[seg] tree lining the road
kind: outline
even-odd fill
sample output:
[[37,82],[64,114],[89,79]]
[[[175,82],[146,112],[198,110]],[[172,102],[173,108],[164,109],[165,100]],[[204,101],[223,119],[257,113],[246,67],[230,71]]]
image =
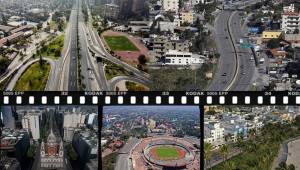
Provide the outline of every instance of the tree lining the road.
[[193,70],[188,68],[186,69],[177,69],[176,67],[172,67],[156,69],[149,69],[150,78],[151,80],[150,89],[156,91],[182,91],[199,89],[202,90],[206,89],[210,81],[206,77],[206,73],[211,72],[213,72],[214,64],[208,64],[204,63],[201,67]]
[[45,57],[52,57],[56,59],[60,57],[61,56],[61,52],[63,48],[64,44],[64,35],[61,35],[57,37],[47,45],[45,43],[41,43],[41,49],[37,51],[38,56],[40,54],[44,56]]
[[10,63],[10,60],[6,57],[4,57],[0,56],[0,74],[3,74],[6,70]]
[[252,137],[249,137],[248,141],[239,140],[240,142],[234,144],[242,150],[242,153],[229,159],[225,162],[221,163],[211,169],[218,170],[224,169],[225,164],[229,164],[226,162],[230,161],[234,166],[231,170],[248,169],[270,169],[274,160],[278,153],[280,147],[283,142],[289,139],[294,138],[300,136],[300,116],[297,116],[293,122],[289,123],[290,122],[280,123],[281,122],[273,123],[269,123],[264,126],[261,130],[259,134],[252,133]]
[[114,152],[102,158],[102,169],[109,170],[114,170],[115,165],[117,160],[117,157],[118,153],[116,152]]
[[117,65],[108,61],[104,61],[105,67],[105,75],[107,80],[109,80],[117,76],[128,76],[131,74],[124,69],[124,68]]

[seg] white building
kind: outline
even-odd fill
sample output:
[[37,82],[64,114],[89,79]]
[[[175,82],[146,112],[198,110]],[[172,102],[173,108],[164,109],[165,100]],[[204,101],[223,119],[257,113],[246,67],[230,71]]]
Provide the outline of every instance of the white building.
[[186,65],[200,64],[204,63],[204,60],[202,56],[193,54],[189,52],[186,52],[174,50],[170,50],[166,52],[165,57],[165,64],[168,65]]
[[297,28],[299,31],[300,27],[300,13],[296,12],[293,4],[289,5],[291,6],[285,7],[284,8],[284,12],[282,14],[282,30],[286,33],[294,33],[294,32]]
[[179,0],[161,0],[163,1],[162,3],[164,11],[167,11],[178,12],[179,6]]
[[95,121],[97,118],[97,114],[95,113],[91,113],[90,115],[89,113],[87,124],[89,125],[93,125]]
[[216,121],[213,121],[209,122],[205,122],[204,127],[204,134],[205,138],[204,141],[210,143],[216,147],[221,146],[224,142],[224,129],[221,125],[220,122]]
[[83,126],[85,121],[86,115],[81,112],[78,111],[74,109],[72,112],[68,112],[70,111],[64,113],[64,120],[63,124],[64,132],[64,141],[71,141],[73,137],[75,128]]
[[39,113],[33,111],[28,113],[24,116],[23,115],[22,122],[22,127],[28,131],[28,133],[30,132],[32,136],[33,139],[36,140],[40,139],[40,135],[39,120]]
[[294,4],[290,4],[289,6],[284,6],[283,8],[283,12],[295,12],[295,8]]
[[192,5],[196,5],[200,3],[204,4],[205,2],[205,0],[189,0],[189,3]]

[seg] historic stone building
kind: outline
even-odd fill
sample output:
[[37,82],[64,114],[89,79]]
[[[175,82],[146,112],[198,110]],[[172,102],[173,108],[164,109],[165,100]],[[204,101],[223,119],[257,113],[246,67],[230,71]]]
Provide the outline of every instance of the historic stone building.
[[40,155],[41,159],[40,161],[41,165],[41,169],[63,169],[64,167],[64,159],[63,142],[62,140],[57,138],[54,134],[51,128],[51,131],[47,139],[47,143],[42,142],[41,145]]

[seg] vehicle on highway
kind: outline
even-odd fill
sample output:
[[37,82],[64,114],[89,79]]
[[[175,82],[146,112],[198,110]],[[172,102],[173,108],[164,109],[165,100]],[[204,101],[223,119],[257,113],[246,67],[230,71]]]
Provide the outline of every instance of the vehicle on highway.
[[227,74],[228,73],[223,73],[222,76],[226,76]]

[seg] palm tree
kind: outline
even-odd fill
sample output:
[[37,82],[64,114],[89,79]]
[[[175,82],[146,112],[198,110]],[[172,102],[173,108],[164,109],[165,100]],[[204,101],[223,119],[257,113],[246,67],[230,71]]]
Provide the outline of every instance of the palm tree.
[[229,151],[229,146],[225,144],[221,146],[220,151],[221,154],[223,158],[223,162],[227,160],[227,158]]
[[249,132],[249,136],[250,140],[254,140],[252,139],[254,138],[256,134],[256,130],[254,129],[250,129]]
[[236,169],[236,166],[234,162],[232,161],[226,161],[228,162],[224,163],[224,170],[232,170]]
[[294,164],[290,164],[289,166],[288,164],[288,170],[295,170],[296,169]]
[[204,154],[205,166],[206,168],[204,169],[207,169],[207,167],[212,156],[212,148],[213,148],[211,143],[209,143],[205,142],[204,145]]

